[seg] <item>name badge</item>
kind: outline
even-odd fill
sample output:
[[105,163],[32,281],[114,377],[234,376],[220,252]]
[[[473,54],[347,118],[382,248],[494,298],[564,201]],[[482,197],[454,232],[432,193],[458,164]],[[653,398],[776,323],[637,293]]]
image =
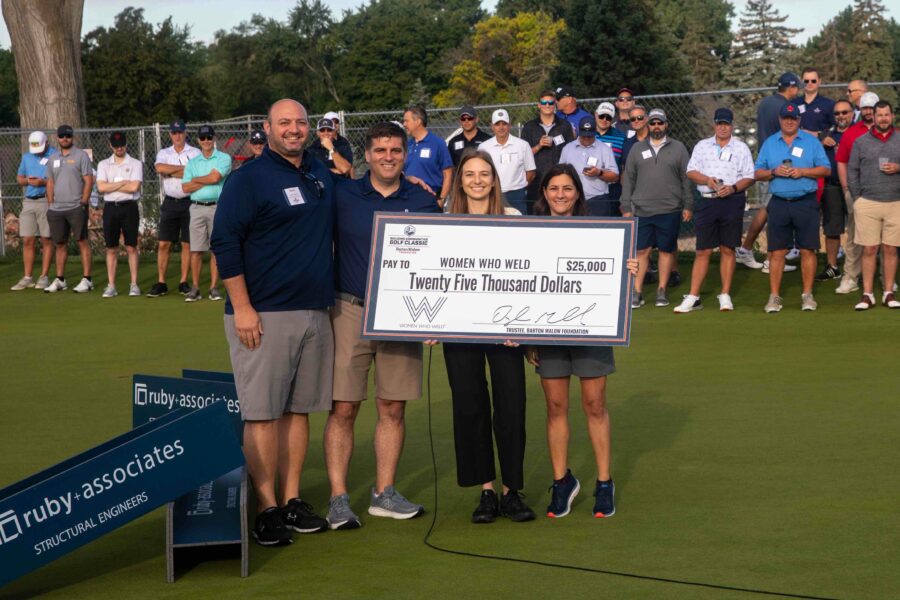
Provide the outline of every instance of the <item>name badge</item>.
[[460,150],[464,148],[464,142],[462,141],[458,141],[454,143],[454,149],[456,150]]
[[732,156],[731,151],[726,149],[721,152],[719,156],[719,159],[723,161],[730,161],[731,157]]
[[652,158],[652,151],[649,149],[642,151],[641,155],[643,159],[647,159]]
[[800,114],[804,114],[806,111],[806,105],[798,105],[798,110]]
[[565,139],[562,135],[558,135],[553,138],[553,140],[555,145],[560,145],[565,143]]
[[592,156],[587,158],[587,166],[590,167],[596,167],[598,163],[598,161],[597,157]]
[[53,168],[60,168],[61,166],[61,160],[59,159],[53,161]]
[[429,148],[422,148],[420,151],[420,158],[426,159],[431,157],[431,149]]
[[47,165],[48,163],[48,158],[45,157],[45,158],[40,159],[39,164],[43,166]]
[[290,206],[294,206],[301,205],[306,203],[301,191],[299,187],[293,187],[289,188],[283,189],[284,196]]
[[797,157],[802,157],[803,153],[803,148],[799,147],[794,147],[791,152],[792,156]]
[[511,153],[502,153],[501,156],[501,163],[504,164],[511,164],[513,161],[513,154]]
[[628,130],[627,132],[627,136],[625,137],[629,138],[634,137],[636,134],[637,133],[633,130]]

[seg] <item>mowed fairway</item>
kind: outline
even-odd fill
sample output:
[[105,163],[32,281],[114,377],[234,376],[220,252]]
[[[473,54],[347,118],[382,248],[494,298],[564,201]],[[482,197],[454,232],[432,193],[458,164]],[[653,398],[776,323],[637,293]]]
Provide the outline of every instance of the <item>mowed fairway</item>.
[[[352,505],[365,521],[362,530],[300,536],[290,548],[268,549],[251,544],[251,577],[241,580],[237,560],[206,562],[181,575],[176,584],[165,584],[164,510],[158,510],[0,590],[0,597],[113,598],[474,598],[500,594],[506,598],[763,598],[751,590],[834,598],[887,598],[900,596],[900,403],[897,358],[900,312],[880,307],[860,315],[851,310],[858,297],[834,295],[835,282],[817,285],[818,312],[800,313],[799,272],[785,275],[785,308],[780,314],[764,315],[768,277],[738,266],[733,313],[718,313],[715,296],[718,277],[715,265],[703,293],[706,310],[682,316],[648,305],[635,312],[631,347],[616,352],[618,371],[608,382],[618,511],[612,519],[591,518],[594,465],[576,395],[572,411],[571,468],[584,486],[571,515],[558,521],[544,517],[551,475],[544,436],[544,403],[538,379],[529,367],[526,499],[540,515],[535,523],[474,525],[468,521],[479,491],[456,486],[449,394],[440,346],[434,350],[431,375],[432,423],[440,501],[432,543],[453,550],[567,564],[647,578],[585,572],[440,553],[422,544],[435,510],[426,400],[411,403],[397,489],[428,508],[425,517],[411,521],[387,521],[364,515],[374,471],[372,451],[373,405],[362,408],[350,478]],[[21,274],[18,261],[0,262],[0,433],[0,486],[8,485],[131,428],[131,377],[135,372],[177,376],[183,367],[229,371],[220,302],[185,303],[178,293],[153,300],[122,295],[127,276],[120,265],[119,298],[100,300],[105,274],[99,261],[94,267],[97,289],[88,294],[7,291]],[[330,495],[321,450],[324,414],[311,417],[312,441],[303,480],[303,496],[322,512]],[[149,257],[143,257],[141,288],[148,290],[155,278]],[[662,578],[745,590],[682,585]],[[671,292],[672,303],[688,290],[686,283]],[[76,267],[70,259],[69,284],[77,283]]]

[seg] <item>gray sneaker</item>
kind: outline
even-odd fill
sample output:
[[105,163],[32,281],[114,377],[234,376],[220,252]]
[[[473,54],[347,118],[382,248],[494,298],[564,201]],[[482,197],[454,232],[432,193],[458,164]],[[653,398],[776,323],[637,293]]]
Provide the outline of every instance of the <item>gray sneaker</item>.
[[210,289],[209,293],[208,298],[213,301],[218,301],[223,299],[223,297],[218,290],[216,287]]
[[351,509],[349,503],[349,495],[345,493],[331,498],[329,502],[328,512],[326,518],[330,529],[335,530],[344,530],[355,529],[361,527],[361,523],[357,515]]
[[136,297],[141,296],[141,291],[137,283],[132,283],[131,285],[130,283],[129,293],[128,295],[132,297]]
[[114,297],[118,295],[117,291],[113,285],[107,285],[104,290],[101,297],[104,298],[110,298]]
[[782,309],[783,305],[783,301],[781,297],[770,293],[768,301],[764,308],[766,313],[774,313],[778,312]]
[[201,295],[198,288],[192,288],[190,292],[185,296],[185,302],[195,302],[201,300]]
[[11,287],[11,291],[20,291],[29,288],[35,287],[33,277],[22,277],[15,285]]
[[801,294],[801,310],[806,311],[815,311],[817,308],[817,303],[814,298],[812,293],[808,293],[806,294]]
[[666,290],[663,288],[658,288],[655,303],[655,307],[664,307],[670,304],[668,299],[666,295]]
[[50,285],[49,276],[40,276],[35,285],[35,289],[43,290]]
[[395,490],[393,486],[386,486],[382,494],[376,494],[374,488],[372,489],[370,506],[368,512],[371,516],[388,517],[401,520],[414,518],[424,514],[425,510],[423,506],[411,502],[401,494]]

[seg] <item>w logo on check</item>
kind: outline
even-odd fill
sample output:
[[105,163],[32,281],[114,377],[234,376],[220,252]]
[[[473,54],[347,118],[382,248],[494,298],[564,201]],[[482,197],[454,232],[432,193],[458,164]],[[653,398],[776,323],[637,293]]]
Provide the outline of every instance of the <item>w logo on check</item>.
[[404,296],[404,301],[409,312],[414,322],[417,322],[419,317],[424,313],[429,322],[432,322],[446,301],[448,297],[441,297],[432,305],[428,298],[422,298],[417,304],[411,296]]

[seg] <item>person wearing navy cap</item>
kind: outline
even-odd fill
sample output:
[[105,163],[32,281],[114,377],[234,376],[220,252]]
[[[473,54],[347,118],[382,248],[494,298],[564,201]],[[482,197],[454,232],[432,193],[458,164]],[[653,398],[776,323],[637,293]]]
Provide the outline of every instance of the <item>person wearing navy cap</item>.
[[591,116],[591,114],[578,104],[575,91],[571,86],[561,86],[555,89],[558,110],[556,115],[568,121],[572,128],[573,132],[577,129],[579,122],[586,116]]
[[619,216],[618,202],[611,202],[609,196],[609,184],[619,180],[619,171],[611,148],[596,138],[596,125],[593,117],[588,116],[580,121],[577,129],[578,137],[564,146],[560,158],[560,163],[571,164],[577,171],[583,187],[589,216]]
[[622,87],[618,91],[614,102],[617,116],[613,126],[619,131],[629,138],[634,135],[634,131],[631,126],[630,116],[630,112],[635,105],[635,100],[633,91],[627,87]]
[[350,178],[354,177],[353,162],[354,158],[352,148],[346,139],[338,135],[334,120],[327,115],[318,121],[316,131],[317,139],[308,147],[309,151],[327,166],[332,173],[341,177]]
[[471,106],[463,106],[460,110],[459,115],[460,127],[446,142],[450,152],[454,167],[458,167],[461,157],[465,150],[471,148],[476,150],[480,143],[492,137],[477,126],[478,119],[476,110]]
[[251,134],[249,140],[251,155],[244,162],[244,164],[257,158],[261,155],[267,142],[267,138],[263,129],[254,129]]

